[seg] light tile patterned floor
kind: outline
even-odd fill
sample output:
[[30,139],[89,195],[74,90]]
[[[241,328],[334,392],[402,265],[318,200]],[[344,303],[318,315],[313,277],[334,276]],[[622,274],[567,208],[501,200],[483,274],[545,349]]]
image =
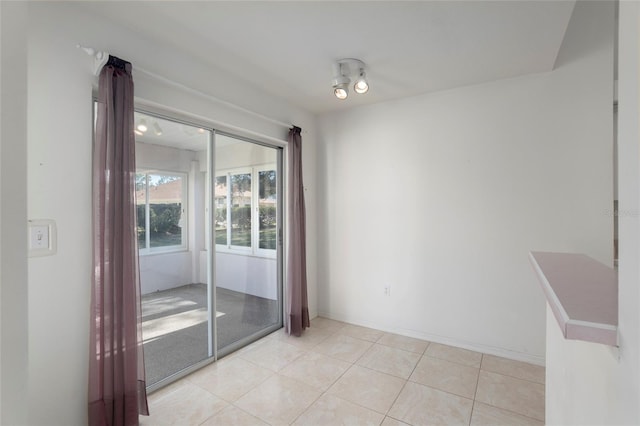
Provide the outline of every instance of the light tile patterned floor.
[[281,330],[149,396],[151,416],[140,418],[142,425],[328,425],[493,425],[544,425],[544,389],[545,371],[542,367],[448,346],[405,337],[317,317],[301,338],[289,337]]

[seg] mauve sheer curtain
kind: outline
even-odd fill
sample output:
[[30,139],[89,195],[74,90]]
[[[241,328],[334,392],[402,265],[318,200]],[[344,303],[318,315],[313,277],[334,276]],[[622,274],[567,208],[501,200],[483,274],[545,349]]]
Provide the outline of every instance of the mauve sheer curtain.
[[309,326],[309,315],[307,295],[306,250],[306,225],[304,191],[302,171],[302,147],[301,130],[298,126],[289,130],[288,141],[288,177],[289,189],[288,196],[289,200],[288,213],[289,230],[287,268],[287,308],[286,329],[287,333],[300,336],[303,330]]
[[131,64],[110,56],[99,77],[99,89],[93,167],[94,270],[91,309],[89,381],[89,425],[138,425],[138,414],[148,414],[142,339],[140,290],[136,230],[135,189],[135,153],[133,87]]

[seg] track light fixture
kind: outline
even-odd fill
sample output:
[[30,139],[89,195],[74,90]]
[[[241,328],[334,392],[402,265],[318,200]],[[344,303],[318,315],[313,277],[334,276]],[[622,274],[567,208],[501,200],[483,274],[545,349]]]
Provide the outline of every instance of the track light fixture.
[[352,58],[346,58],[338,61],[334,64],[334,76],[333,83],[334,95],[341,100],[345,100],[349,94],[349,85],[351,82],[351,77],[356,77],[354,85],[354,91],[359,94],[367,93],[369,89],[369,85],[367,80],[365,71],[366,65],[360,60]]

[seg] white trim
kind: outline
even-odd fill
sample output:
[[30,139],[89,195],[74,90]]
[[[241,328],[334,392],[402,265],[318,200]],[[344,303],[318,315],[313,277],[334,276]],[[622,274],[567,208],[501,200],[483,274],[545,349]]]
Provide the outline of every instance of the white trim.
[[505,358],[529,363],[542,366],[545,366],[545,357],[482,344],[418,331],[399,327],[384,327],[374,322],[362,321],[355,319],[348,315],[339,314],[325,311],[321,311],[318,315],[322,317],[347,323],[375,329],[381,331],[391,333],[435,343],[443,344],[473,351],[485,354],[493,355]]
[[617,326],[612,325],[581,320],[570,319],[566,323],[568,325],[572,325],[578,327],[584,327],[590,329],[598,329],[617,332]]

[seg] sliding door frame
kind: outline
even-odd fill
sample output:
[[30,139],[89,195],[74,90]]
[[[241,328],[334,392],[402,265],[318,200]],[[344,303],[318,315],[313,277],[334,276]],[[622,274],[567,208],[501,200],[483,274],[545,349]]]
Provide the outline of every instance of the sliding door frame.
[[[287,145],[285,141],[237,128],[230,132],[221,130],[230,126],[215,125],[213,120],[194,117],[188,114],[139,99],[135,99],[134,110],[141,113],[182,124],[201,128],[210,133],[207,150],[207,169],[208,177],[206,182],[208,195],[205,202],[206,214],[205,219],[208,236],[206,245],[207,253],[207,283],[208,301],[211,307],[208,311],[208,357],[147,387],[147,392],[151,393],[172,383],[265,336],[283,327],[284,323],[284,268],[286,217],[284,209],[286,205],[285,184],[286,174],[284,156]],[[215,207],[212,194],[215,187],[215,167],[216,135],[221,135],[270,148],[276,149],[277,165],[276,175],[277,201],[277,251],[276,258],[277,280],[277,302],[278,322],[219,350],[217,343],[216,286],[215,273],[216,269],[215,230]],[[94,95],[94,102],[98,97]]]

